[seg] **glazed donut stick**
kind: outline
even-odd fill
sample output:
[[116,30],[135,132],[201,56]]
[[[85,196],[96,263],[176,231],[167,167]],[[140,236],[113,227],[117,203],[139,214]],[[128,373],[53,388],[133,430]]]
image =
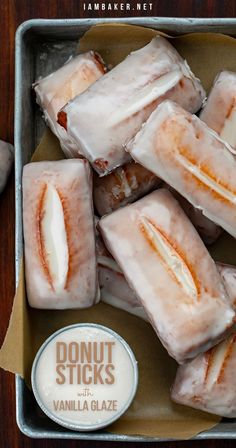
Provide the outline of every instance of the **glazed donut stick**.
[[[145,311],[141,303],[132,289],[131,289],[126,280],[124,274],[114,259],[104,246],[103,251],[101,245],[100,248],[97,252],[98,256],[98,274],[101,297],[101,301],[119,309],[123,310],[139,317],[146,321],[149,320]],[[220,274],[221,280],[224,285],[231,304],[236,310],[236,268],[233,266],[216,263],[217,268]]]
[[6,184],[12,165],[14,157],[14,149],[12,145],[2,140],[0,140],[0,193],[2,192]]
[[134,159],[161,178],[183,196],[195,207],[201,210],[204,215],[224,229],[234,237],[236,237],[236,159],[229,150],[227,145],[220,139],[216,133],[206,126],[198,117],[190,114],[174,102],[166,101],[159,105],[133,140],[128,146],[128,150]]
[[151,172],[147,170],[141,165],[134,162],[130,162],[118,168],[111,173],[104,177],[100,177],[95,174],[94,177],[94,194],[93,192],[95,206],[100,216],[102,216],[115,210],[120,207],[133,202],[151,191],[160,185],[161,180],[158,178]]
[[[139,300],[132,289],[131,289],[126,280],[123,272],[105,246],[101,237],[98,231],[96,231],[96,244],[98,264],[98,274],[101,297],[101,301],[120,309],[122,309],[147,321],[149,320]],[[216,263],[217,269],[220,275],[222,283],[225,287],[230,302],[236,310],[236,267],[220,263]],[[99,221],[97,218],[97,226]]]
[[90,168],[88,162],[83,159],[74,159],[49,162],[40,162],[30,163],[23,168],[23,215],[26,285],[29,304],[35,308],[55,309],[86,308],[97,302],[98,298],[98,290],[92,196],[92,181]]
[[236,73],[228,71],[221,71],[216,78],[206,103],[200,115],[200,119],[206,123],[211,128],[218,133],[220,137],[235,149],[236,149]]
[[148,321],[148,318],[140,302],[133,291],[128,284],[122,271],[110,253],[108,252],[98,231],[96,233],[96,244],[98,268],[98,275],[101,297],[101,301],[119,309],[121,309]]
[[235,373],[236,365],[236,332],[225,340],[205,353],[201,354],[187,364],[178,367],[177,374],[171,392],[171,396],[172,400],[178,403],[202,410],[225,417],[232,418],[236,417],[236,377]]
[[[126,311],[148,321],[147,315],[141,303],[133,291],[128,284],[126,280],[123,272],[105,246],[100,234],[96,229],[96,245],[98,265],[98,274],[101,297],[101,301],[115,307]],[[216,263],[217,269],[221,277],[221,280],[225,287],[230,302],[235,309],[236,307],[236,267],[220,263]],[[100,219],[96,218],[97,227]]]
[[235,314],[228,300],[215,264],[195,229],[179,205],[170,192],[164,189],[159,189],[136,202],[120,209],[102,218],[99,224],[106,246],[114,257],[124,273],[129,284],[142,304],[158,336],[170,355],[180,363],[185,362],[210,348],[225,337],[233,325]]
[[58,122],[66,129],[68,134],[77,144],[81,152],[90,162],[99,175],[104,175],[127,162],[130,158],[125,149],[125,145],[137,132],[158,104],[166,98],[170,98],[178,102],[189,111],[196,112],[200,107],[205,96],[205,92],[200,82],[193,74],[187,64],[172,46],[165,38],[157,36],[146,46],[136,51],[132,52],[129,56],[83,93],[75,98],[62,108],[58,115]]
[[64,65],[54,72],[44,78],[38,79],[33,86],[36,93],[36,99],[44,114],[45,121],[52,131],[58,138],[65,156],[69,158],[78,156],[79,149],[77,144],[69,137],[64,128],[57,123],[57,114],[62,107],[70,100],[84,91],[105,73],[105,67],[100,55],[92,51],[70,58]]

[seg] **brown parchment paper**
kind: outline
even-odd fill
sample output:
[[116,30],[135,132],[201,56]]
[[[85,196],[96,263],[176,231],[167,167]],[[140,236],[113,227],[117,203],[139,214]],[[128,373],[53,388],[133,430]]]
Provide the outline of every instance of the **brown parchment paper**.
[[[139,368],[139,384],[137,394],[132,405],[123,417],[109,427],[107,431],[125,434],[132,434],[181,439],[187,439],[202,431],[212,428],[220,419],[216,416],[171,403],[169,396],[169,390],[176,371],[176,363],[168,355],[149,324],[134,316],[105,304],[101,303],[91,308],[83,310],[49,311],[32,309],[28,306],[25,292],[23,264],[14,302],[9,326],[4,343],[0,352],[0,366],[5,369],[21,375],[30,387],[30,372],[33,359],[38,349],[48,336],[61,327],[78,322],[91,322],[100,323],[113,329],[126,339],[131,346],[137,359]],[[224,69],[236,71],[236,42],[233,38],[218,34],[193,34],[171,39],[171,42],[188,61],[195,74],[202,80],[204,86],[208,92],[213,80],[218,71]],[[141,47],[150,41],[157,31],[141,27],[119,24],[98,25],[90,29],[79,42],[79,52],[93,49],[99,51],[107,63],[112,66],[121,61],[130,51]],[[33,161],[42,160],[56,160],[64,158],[57,139],[48,129],[44,135],[32,158]],[[221,238],[209,249],[215,259],[236,265],[236,243],[234,239],[224,233]]]

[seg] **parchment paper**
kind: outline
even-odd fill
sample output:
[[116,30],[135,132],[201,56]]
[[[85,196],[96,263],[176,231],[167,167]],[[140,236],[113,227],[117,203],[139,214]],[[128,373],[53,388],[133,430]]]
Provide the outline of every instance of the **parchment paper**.
[[[120,420],[109,427],[107,431],[129,434],[187,439],[202,431],[206,430],[212,427],[219,421],[218,417],[182,406],[173,404],[169,397],[169,390],[176,371],[176,363],[169,357],[149,324],[125,312],[101,303],[87,310],[49,311],[32,309],[28,306],[24,286],[24,276],[22,268],[8,330],[3,346],[0,352],[0,366],[5,369],[18,374],[25,378],[26,382],[30,386],[30,373],[32,362],[37,350],[47,337],[61,327],[78,322],[95,322],[108,326],[124,337],[131,346],[138,361],[139,371],[139,385],[136,397],[130,408]],[[171,39],[171,42],[188,61],[193,71],[202,80],[204,87],[208,90],[218,70],[227,69],[236,71],[236,42],[233,38],[221,35],[211,34],[193,34]],[[108,64],[115,65],[125,57],[129,52],[146,44],[157,32],[153,30],[121,24],[123,25],[98,25],[90,29],[80,41],[79,46],[79,52],[92,49],[100,52]],[[33,156],[33,161],[42,160],[56,160],[64,157],[56,138],[48,129]],[[216,260],[236,264],[236,244],[234,239],[224,233],[216,244],[212,246],[210,250]]]

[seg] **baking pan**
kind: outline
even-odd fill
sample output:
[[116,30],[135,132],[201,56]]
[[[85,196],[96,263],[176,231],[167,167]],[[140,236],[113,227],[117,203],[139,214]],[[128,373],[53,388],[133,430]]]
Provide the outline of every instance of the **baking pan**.
[[[44,125],[40,112],[33,99],[31,87],[33,81],[40,75],[44,76],[62,65],[74,51],[80,37],[94,24],[109,22],[126,23],[139,25],[157,29],[175,35],[194,32],[217,32],[236,36],[236,19],[153,18],[104,19],[74,19],[52,20],[32,19],[21,24],[16,33],[15,62],[15,179],[16,203],[16,284],[18,281],[20,262],[22,255],[22,233],[21,180],[22,168],[30,159],[33,152],[43,133]],[[38,407],[31,392],[27,388],[24,381],[16,375],[16,413],[17,423],[21,431],[29,437],[38,438],[47,438],[116,441],[162,441],[166,439],[110,434],[104,431],[93,433],[79,433],[62,428],[45,416]],[[236,438],[236,419],[229,420],[225,419],[211,430],[197,435],[194,439],[217,439],[221,438],[230,439]]]

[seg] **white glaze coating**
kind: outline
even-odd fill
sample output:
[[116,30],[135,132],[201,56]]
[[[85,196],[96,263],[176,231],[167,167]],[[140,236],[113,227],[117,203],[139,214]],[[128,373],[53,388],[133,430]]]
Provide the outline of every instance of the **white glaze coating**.
[[[227,301],[225,292],[215,265],[199,236],[177,202],[167,190],[161,189],[148,195],[134,204],[124,207],[101,219],[99,226],[106,244],[124,273],[129,284],[134,291],[144,307],[155,330],[171,356],[181,363],[196,356],[221,340],[232,325],[235,314]],[[188,294],[189,284],[194,286]],[[147,224],[147,221],[152,225],[152,232]],[[176,266],[178,266],[179,276],[176,275]],[[160,252],[160,243],[162,247]]]
[[236,73],[228,71],[222,71],[217,76],[215,80],[207,101],[200,115],[200,119],[206,123],[211,128],[220,135],[220,137],[236,149]]
[[58,192],[56,188],[50,184],[48,184],[46,189],[42,211],[42,219],[41,223],[42,239],[44,242],[45,259],[48,265],[48,269],[53,280],[53,285],[54,289],[57,293],[61,293],[65,288],[68,274],[69,264],[69,251],[67,241],[67,234],[66,225],[62,202]]
[[173,401],[222,416],[231,418],[236,417],[236,377],[235,373],[236,369],[236,335],[235,333],[206,353],[200,355],[189,363],[178,368],[177,373],[171,392],[171,397]]
[[137,133],[142,124],[161,101],[166,98],[170,98],[178,102],[191,112],[196,112],[201,106],[205,93],[199,81],[195,78],[187,64],[165,38],[158,36],[147,45],[139,50],[133,52],[123,61],[109,72],[85,92],[71,101],[62,109],[63,117],[67,116],[67,132],[78,144],[83,154],[92,164],[94,168],[99,174],[103,175],[128,161],[130,156],[124,151],[125,144]]
[[79,55],[69,59],[66,64],[51,74],[44,78],[40,78],[33,86],[35,90],[37,102],[43,111],[46,122],[52,131],[58,138],[65,154],[67,158],[78,157],[79,149],[78,144],[74,142],[72,138],[70,138],[64,128],[57,123],[57,114],[62,107],[70,100],[84,91],[92,84],[104,74],[104,67],[102,61],[99,56],[95,56],[95,52],[92,51]]
[[166,101],[158,106],[140,131],[129,145],[128,150],[136,161],[142,164],[170,185],[211,220],[219,225],[236,238],[236,160],[230,151],[228,146],[220,139],[216,133],[209,128],[197,117],[188,113],[174,102]]
[[30,305],[36,308],[56,309],[77,308],[84,308],[93,305],[97,299],[97,280],[93,213],[91,191],[91,174],[88,162],[82,159],[47,162],[36,162],[25,165],[23,173],[23,209],[25,260],[27,294]]
[[2,140],[0,140],[0,193],[2,192],[6,184],[12,165],[14,157],[14,149],[12,145]]

